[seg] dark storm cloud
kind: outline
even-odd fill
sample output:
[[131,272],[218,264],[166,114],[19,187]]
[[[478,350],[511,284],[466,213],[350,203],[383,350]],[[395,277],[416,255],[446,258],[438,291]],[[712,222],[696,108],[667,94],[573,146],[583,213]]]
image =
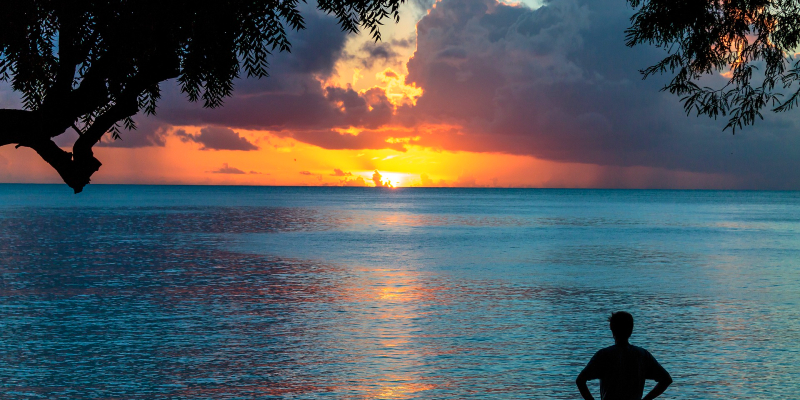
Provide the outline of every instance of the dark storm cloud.
[[114,140],[108,132],[102,141],[97,145],[103,147],[117,147],[130,148],[153,147],[164,147],[166,144],[166,137],[168,136],[170,126],[153,118],[146,118],[140,114],[136,119],[137,123],[137,129],[133,130],[120,129],[120,139]]
[[279,91],[235,96],[227,101],[224,107],[212,110],[195,108],[190,104],[184,104],[184,109],[172,109],[168,113],[170,122],[177,125],[186,124],[211,124],[250,129],[272,130],[320,129],[355,126],[373,128],[386,124],[391,120],[393,109],[384,92],[375,90],[361,94],[349,88],[328,87],[323,90],[315,79],[309,76],[299,79],[301,88],[296,91]]
[[290,136],[303,142],[313,144],[320,147],[333,150],[352,149],[391,149],[402,152],[408,151],[403,143],[396,142],[392,143],[387,142],[387,133],[382,131],[365,131],[355,135],[329,130],[313,131],[291,131],[279,132],[276,134]]
[[334,18],[315,11],[312,7],[304,6],[307,29],[290,33],[292,53],[275,53],[270,59],[269,78],[237,80],[233,96],[225,100],[224,106],[216,109],[203,109],[199,104],[189,103],[173,84],[166,92],[160,106],[159,117],[174,125],[204,125],[209,124],[240,128],[268,130],[321,129],[355,126],[374,127],[387,123],[392,115],[392,108],[385,94],[372,93],[362,94],[347,88],[321,87],[318,77],[329,77],[337,60],[342,56],[347,33],[343,32]]
[[[614,0],[555,0],[536,10],[501,4],[491,0],[442,0],[417,25],[417,51],[408,64],[408,81],[425,89],[415,107],[404,107],[397,117],[398,121],[451,123],[463,128],[422,137],[419,144],[449,150],[490,151],[529,155],[551,160],[590,163],[608,166],[647,166],[682,171],[733,174],[741,178],[742,187],[798,187],[800,180],[785,173],[800,167],[800,141],[797,134],[797,115],[769,115],[767,120],[734,136],[721,130],[725,122],[685,116],[677,97],[659,91],[666,78],[658,77],[642,81],[637,70],[652,64],[665,55],[662,50],[645,46],[630,49],[624,46],[624,32],[633,11],[622,2]],[[723,78],[709,78],[717,86]]]
[[[379,42],[367,42],[362,46],[361,50],[368,54],[368,58],[363,62],[369,62],[373,63],[376,61],[382,61],[384,62],[392,60],[399,55],[392,47],[390,44]],[[370,68],[373,64],[369,64]]]
[[202,145],[201,150],[231,150],[246,151],[257,150],[258,147],[249,142],[246,138],[242,137],[236,132],[228,128],[210,126],[201,129],[200,134],[192,134],[188,133],[183,130],[177,130],[174,134],[184,142],[195,142]]
[[12,88],[10,83],[5,81],[0,81],[0,109],[5,108],[13,109],[17,109],[22,108],[22,100],[19,92],[14,92]]
[[368,69],[372,68],[377,64],[393,64],[399,61],[400,53],[395,49],[398,47],[409,47],[413,45],[412,41],[408,39],[401,39],[399,40],[393,40],[385,42],[374,42],[370,41],[363,44],[360,49],[362,54],[355,56],[359,58],[363,66]]
[[[164,147],[171,127],[169,124],[151,117],[147,117],[142,114],[138,114],[134,118],[137,128],[133,130],[120,129],[120,138],[115,140],[110,133],[106,133],[101,140],[96,146],[101,147],[130,148],[157,147]],[[78,133],[72,128],[68,128],[65,132],[54,138],[54,142],[59,146],[64,147],[72,147],[75,142],[79,137]]]

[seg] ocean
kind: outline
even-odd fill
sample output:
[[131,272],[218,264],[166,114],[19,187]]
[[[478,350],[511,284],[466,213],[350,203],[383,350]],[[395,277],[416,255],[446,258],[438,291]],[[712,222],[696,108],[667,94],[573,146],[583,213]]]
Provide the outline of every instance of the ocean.
[[[0,399],[572,399],[579,398],[574,379],[596,350],[614,343],[606,321],[611,311],[626,310],[635,316],[633,344],[647,348],[675,379],[664,397],[674,399],[734,399],[797,398],[800,374],[800,192],[494,189],[153,186],[92,185],[76,196],[64,185],[0,185]],[[599,399],[596,380],[589,386]]]

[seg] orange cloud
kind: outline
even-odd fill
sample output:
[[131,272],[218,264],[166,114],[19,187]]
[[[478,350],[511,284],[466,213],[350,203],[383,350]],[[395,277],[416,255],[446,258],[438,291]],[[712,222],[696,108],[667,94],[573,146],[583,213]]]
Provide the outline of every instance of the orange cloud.
[[346,186],[363,187],[368,186],[368,185],[364,178],[360,176],[357,177],[349,179],[347,178],[343,179],[338,182],[338,186]]
[[418,98],[423,95],[423,89],[418,87],[414,84],[408,85],[405,81],[405,76],[400,74],[389,68],[388,68],[376,74],[376,78],[382,85],[377,87],[385,91],[386,96],[395,107],[406,105],[415,106]]
[[[374,150],[356,149],[329,150],[265,132],[243,131],[250,137],[259,136],[262,143],[271,142],[272,146],[263,146],[257,151],[240,152],[230,151],[200,151],[193,143],[185,143],[173,136],[167,137],[165,147],[121,148],[99,148],[95,151],[101,159],[108,160],[94,178],[93,183],[283,185],[306,185],[365,186],[374,184],[373,177],[377,171],[382,186],[390,182],[395,187],[421,186],[534,187],[611,187],[630,188],[641,187],[700,188],[743,188],[747,182],[730,175],[696,173],[645,167],[606,167],[589,164],[554,162],[526,156],[518,156],[496,153],[450,152],[411,146],[405,153],[389,149]],[[61,183],[59,176],[29,148],[0,147],[0,182]],[[247,174],[208,173],[223,168],[234,168]],[[236,158],[235,167],[227,163],[234,154]],[[337,169],[351,176],[334,176]],[[187,131],[195,128],[185,127]],[[316,171],[335,171],[322,173]]]
[[352,173],[350,172],[345,172],[340,169],[336,168],[335,170],[334,168],[334,173],[329,175],[332,176],[342,177],[345,176],[352,176]]

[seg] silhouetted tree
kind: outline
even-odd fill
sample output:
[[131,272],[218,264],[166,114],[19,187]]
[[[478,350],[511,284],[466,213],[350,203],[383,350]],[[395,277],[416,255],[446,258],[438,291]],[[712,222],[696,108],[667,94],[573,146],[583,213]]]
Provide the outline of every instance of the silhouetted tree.
[[[153,115],[160,95],[159,83],[175,77],[190,101],[202,100],[204,107],[218,107],[232,91],[232,81],[243,71],[250,77],[267,77],[267,58],[275,51],[289,51],[286,29],[303,29],[303,19],[298,10],[299,0],[135,0],[13,0],[0,5],[0,79],[10,81],[12,88],[22,94],[24,109],[0,109],[0,146],[13,144],[32,148],[59,173],[62,179],[78,194],[101,165],[91,150],[107,131],[118,140],[120,127],[135,129],[132,117],[140,111]],[[380,40],[379,24],[386,17],[398,20],[398,6],[404,0],[318,0],[318,8],[337,17],[343,31],[369,30],[375,40]],[[71,128],[80,133],[71,153],[61,149],[51,140]]]
[[[800,39],[800,0],[627,0],[638,10],[631,19],[632,25],[627,31],[627,45],[632,46],[644,43],[665,48],[670,54],[658,63],[642,71],[645,77],[659,73],[675,74],[664,90],[681,96],[686,112],[715,117],[721,115],[730,118],[726,128],[734,129],[755,123],[756,117],[763,119],[761,112],[765,107],[777,112],[786,111],[796,106],[800,97],[800,88],[793,88],[800,78],[800,62],[794,59]],[[722,72],[728,83],[716,88],[706,87],[699,83],[703,75]]]

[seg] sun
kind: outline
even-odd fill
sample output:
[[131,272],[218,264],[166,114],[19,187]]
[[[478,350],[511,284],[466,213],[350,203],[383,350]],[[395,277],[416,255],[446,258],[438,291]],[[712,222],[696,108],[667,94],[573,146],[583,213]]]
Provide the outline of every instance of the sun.
[[419,181],[419,175],[397,172],[389,172],[379,171],[382,177],[383,182],[390,182],[393,187],[404,187],[411,186],[415,180]]
[[[419,185],[420,179],[420,174],[386,171],[379,169],[372,169],[365,171],[359,171],[355,173],[355,175],[361,177],[372,186],[380,186],[388,183],[395,188]],[[381,184],[374,184],[374,173],[377,171],[380,176]]]

